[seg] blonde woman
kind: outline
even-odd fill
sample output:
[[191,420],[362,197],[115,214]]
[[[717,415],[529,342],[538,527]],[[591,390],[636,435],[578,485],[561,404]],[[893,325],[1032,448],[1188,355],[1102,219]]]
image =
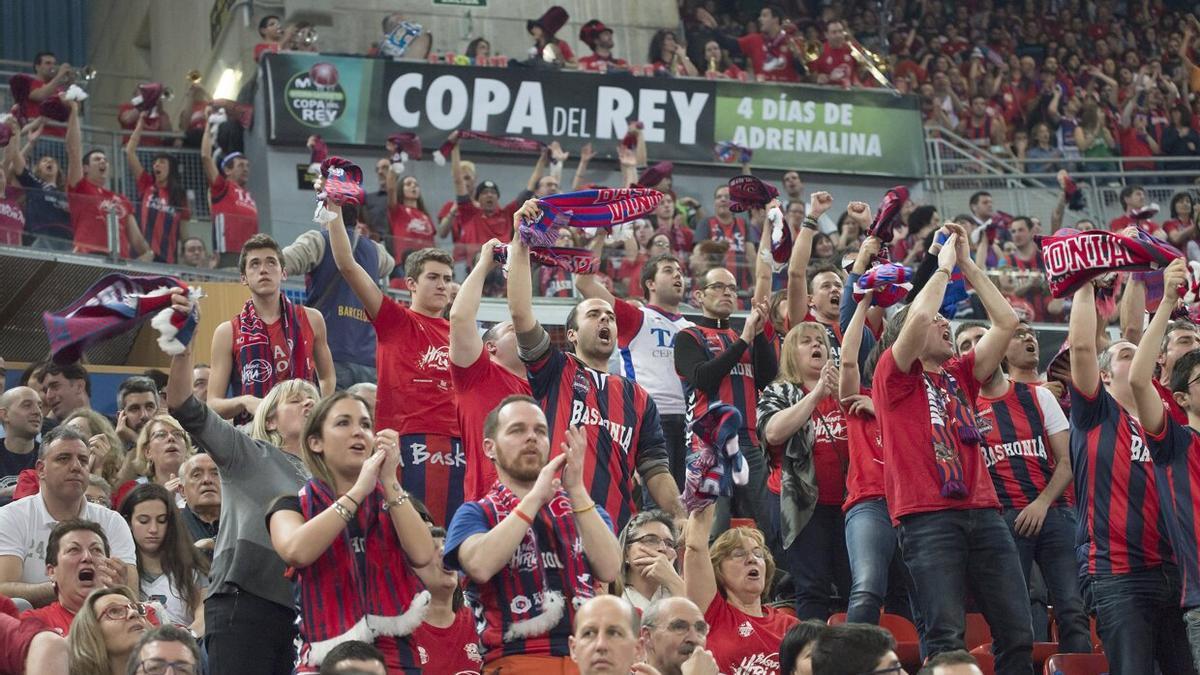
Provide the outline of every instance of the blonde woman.
[[138,485],[150,482],[157,484],[176,494],[177,507],[183,505],[179,475],[180,465],[195,453],[189,436],[177,420],[166,414],[159,414],[146,423],[139,434],[134,450],[127,459],[126,464],[122,469],[122,477],[128,478],[113,494],[113,504],[119,508],[125,496]]
[[71,675],[125,675],[129,658],[141,635],[151,627],[146,617],[145,609],[135,593],[126,586],[100,588],[91,593],[73,620],[67,639]]
[[111,487],[119,484],[119,473],[125,457],[124,446],[111,423],[101,414],[91,409],[83,408],[73,412],[64,420],[64,424],[74,427],[89,439],[87,444],[90,452],[89,472],[104,479]]
[[320,393],[312,383],[304,380],[293,379],[283,382],[271,389],[260,405],[251,424],[249,435],[252,439],[270,444],[297,457],[301,456],[303,441],[302,436],[305,422],[311,413],[313,407],[320,398]]

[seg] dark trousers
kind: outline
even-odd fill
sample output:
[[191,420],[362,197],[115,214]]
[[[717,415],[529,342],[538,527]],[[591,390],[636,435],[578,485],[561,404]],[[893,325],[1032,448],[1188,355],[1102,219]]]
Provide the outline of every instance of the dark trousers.
[[1080,590],[1074,547],[1076,518],[1073,510],[1067,507],[1049,508],[1041,532],[1033,537],[1019,536],[1013,526],[1020,511],[1016,509],[1006,509],[1003,514],[1013,536],[1024,577],[1029,582],[1032,564],[1036,560],[1050,597],[1059,631],[1060,653],[1088,653],[1092,651],[1089,621]]
[[363,383],[377,383],[376,367],[345,361],[334,361],[337,390],[345,390],[356,384]]
[[660,418],[668,456],[670,472],[676,483],[678,490],[682,493],[686,476],[686,460],[688,453],[686,438],[686,428],[685,415],[672,415],[662,414]]
[[291,675],[296,661],[295,640],[297,635],[295,611],[241,590],[234,593],[224,593],[211,596],[205,601],[205,616],[206,632],[204,639],[209,661],[209,675],[239,675],[243,673],[252,673],[264,675]]
[[1020,564],[1013,538],[999,512],[989,509],[941,511],[909,515],[900,519],[899,533],[902,552],[913,581],[912,599],[925,624],[924,641],[930,655],[965,648],[965,598],[969,589],[991,628],[996,665],[995,672],[1000,675],[1032,675],[1032,628],[1027,588],[1023,577],[1015,574]]
[[796,593],[796,611],[798,619],[826,621],[831,614],[842,609],[850,593],[850,568],[847,551],[843,516],[840,506],[817,504],[811,518],[784,553],[786,568],[792,577]]
[[1112,675],[1141,675],[1155,672],[1155,662],[1164,675],[1196,675],[1180,601],[1180,579],[1178,569],[1172,565],[1165,565],[1158,568],[1118,575],[1091,575],[1090,580],[1090,595],[1097,620],[1097,630],[1102,641]]

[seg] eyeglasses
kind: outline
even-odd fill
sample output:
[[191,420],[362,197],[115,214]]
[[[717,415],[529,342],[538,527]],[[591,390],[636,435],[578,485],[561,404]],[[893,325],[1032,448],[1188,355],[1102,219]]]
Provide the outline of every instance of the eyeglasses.
[[683,619],[678,619],[671,622],[665,626],[665,630],[678,636],[684,636],[691,630],[702,636],[707,636],[711,627],[706,621],[702,620],[690,623]]
[[182,661],[168,661],[163,659],[151,658],[140,663],[137,673],[145,673],[148,675],[164,675],[168,672],[172,672],[176,675],[193,675],[197,672],[195,664]]
[[745,559],[751,556],[760,560],[766,560],[766,555],[764,549],[760,548],[755,548],[751,550],[741,549],[734,549],[730,554],[731,558],[739,560]]
[[160,429],[151,434],[150,439],[157,441],[165,440],[169,437],[185,443],[188,437],[185,431],[173,430],[169,431]]
[[655,534],[647,534],[630,540],[631,545],[641,543],[653,548],[661,547],[671,549],[676,549],[676,540],[661,537]]
[[727,292],[736,294],[738,288],[736,284],[728,284],[719,282],[715,282],[704,286],[704,290],[715,290],[719,293],[723,293]]
[[127,604],[110,606],[101,613],[100,617],[102,620],[115,621],[123,621],[136,616],[146,616],[146,609],[144,605],[140,603],[129,603]]

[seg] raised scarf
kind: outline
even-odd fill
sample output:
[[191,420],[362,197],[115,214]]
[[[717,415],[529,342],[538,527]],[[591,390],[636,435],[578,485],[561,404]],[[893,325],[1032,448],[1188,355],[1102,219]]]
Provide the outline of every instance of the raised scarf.
[[557,229],[564,226],[584,228],[604,228],[609,230],[617,225],[644,217],[654,211],[663,198],[663,194],[655,190],[646,188],[598,188],[548,196],[537,200],[542,216],[533,222],[522,217],[519,229],[522,240],[530,247],[550,248],[554,246],[557,238]]
[[[237,352],[235,367],[241,369],[235,373],[239,378],[241,393],[263,398],[278,381],[269,333],[267,326],[257,315],[252,299],[246,301],[241,313],[234,318],[234,334],[239,336],[241,344],[233,346]],[[299,314],[304,308],[294,304],[281,292],[280,296],[282,329],[285,343],[279,347],[287,350],[290,363],[289,379],[301,379],[316,383],[316,372],[305,342]]]
[[[971,418],[971,408],[964,392],[950,373],[944,371],[945,385],[944,389],[927,373],[922,374],[929,404],[933,450],[940,481],[940,495],[952,499],[965,499],[970,495],[956,440],[970,446],[978,447],[983,438]],[[951,396],[957,401],[957,406],[947,405]]]
[[[546,266],[561,268],[576,274],[596,274],[599,270],[599,261],[590,249],[571,247],[531,247],[529,250],[531,259]],[[508,259],[508,246],[503,244],[495,247],[493,251],[493,261],[506,266]]]
[[444,142],[434,154],[434,162],[440,166],[445,164],[452,150],[459,141],[470,139],[478,140],[494,147],[512,151],[542,153],[547,145],[539,141],[517,136],[499,136],[487,133],[468,130],[459,130],[457,141],[448,140]]
[[868,289],[873,289],[873,293],[871,302],[873,306],[888,307],[905,299],[913,287],[911,281],[913,274],[910,268],[893,263],[884,263],[873,267],[857,279],[853,287],[853,294],[856,302],[861,301]]
[[1093,278],[1117,270],[1147,271],[1160,269],[1182,255],[1176,248],[1140,230],[1132,237],[1100,230],[1080,231],[1069,228],[1062,228],[1052,236],[1043,239],[1043,257],[1051,293],[1056,298],[1066,297]]
[[[500,613],[510,617],[501,638],[506,642],[548,634],[562,620],[569,599],[572,613],[585,600],[595,595],[590,568],[584,556],[580,537],[570,502],[565,491],[560,489],[549,503],[535,514],[527,514],[535,521],[527,530],[513,562],[501,569],[489,582],[490,587],[502,589],[507,597],[500,599],[509,606],[499,606]],[[490,529],[494,528],[518,507],[520,500],[508,487],[497,481],[481,502]],[[544,565],[547,555],[553,555],[562,564],[562,568],[548,573]],[[530,602],[518,605],[514,598],[527,598]]]
[[[309,658],[313,665],[319,665],[332,649],[343,642],[355,640],[371,643],[379,636],[404,637],[421,625],[430,601],[430,595],[408,564],[391,519],[382,507],[386,495],[378,485],[357,510],[355,522],[363,536],[365,570],[359,570],[351,545],[349,528],[343,529],[326,551],[308,567],[296,571],[300,598],[301,634],[310,647]],[[307,522],[329,508],[337,497],[323,481],[312,479],[300,491],[301,510]]]

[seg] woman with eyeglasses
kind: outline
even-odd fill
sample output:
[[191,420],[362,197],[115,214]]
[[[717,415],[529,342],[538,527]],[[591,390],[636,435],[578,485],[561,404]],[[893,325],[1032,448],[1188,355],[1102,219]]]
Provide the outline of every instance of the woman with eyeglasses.
[[760,530],[744,527],[726,529],[709,547],[708,540],[715,516],[715,502],[691,512],[687,527],[684,578],[687,596],[701,609],[710,627],[706,648],[712,652],[721,672],[737,672],[743,663],[754,663],[759,672],[776,675],[780,672],[779,647],[785,634],[799,620],[765,604],[775,572],[775,564]]
[[67,640],[69,653],[70,671],[73,675],[126,675],[129,658],[142,634],[152,626],[146,617],[146,611],[134,592],[124,585],[98,589],[90,594],[73,621]]
[[209,565],[207,557],[193,545],[185,529],[173,496],[163,486],[150,483],[140,485],[130,492],[120,505],[120,513],[128,522],[136,545],[141,599],[159,603],[163,609],[160,617],[164,622],[187,628],[197,637],[204,633],[204,592]]
[[654,602],[663,598],[681,596],[685,594],[684,582],[676,570],[675,565],[677,558],[677,533],[671,516],[663,511],[655,509],[637,513],[626,525],[620,535],[619,540],[623,553],[622,572],[613,583],[613,594],[625,597],[641,614]]
[[194,453],[190,438],[176,419],[167,414],[158,414],[143,426],[133,452],[129,454],[119,476],[126,480],[114,493],[113,502],[119,508],[125,496],[140,484],[151,483],[160,485],[177,494],[177,505],[182,506],[181,481],[178,474],[182,463]]

